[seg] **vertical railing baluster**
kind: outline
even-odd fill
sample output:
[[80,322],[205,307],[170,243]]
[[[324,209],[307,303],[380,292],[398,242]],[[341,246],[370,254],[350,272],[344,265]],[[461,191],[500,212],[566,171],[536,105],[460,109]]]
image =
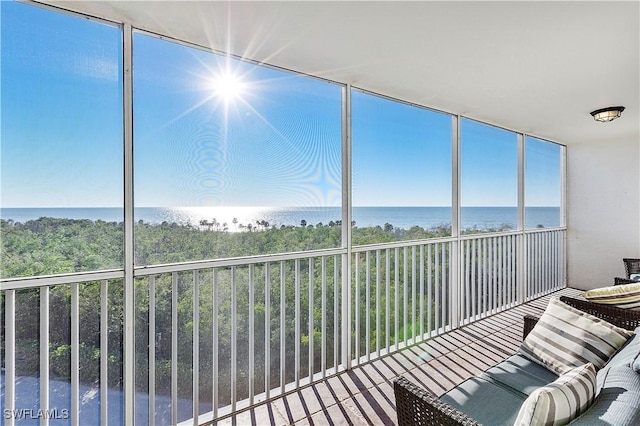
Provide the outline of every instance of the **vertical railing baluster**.
[[538,232],[535,236],[535,268],[537,288],[536,295],[540,295],[543,291],[542,282],[541,265],[542,267],[541,257],[542,253],[541,246],[541,236]]
[[505,276],[505,259],[504,246],[505,236],[500,236],[497,241],[498,265],[498,306],[500,310],[505,309],[505,290],[504,286]]
[[537,248],[537,235],[533,233],[530,237],[530,251],[531,253],[529,257],[530,265],[530,274],[533,285],[533,291],[531,295],[533,297],[537,296],[539,289],[539,282],[537,272],[537,267],[538,263],[537,256],[538,255]]
[[440,290],[438,286],[440,282],[440,269],[438,253],[439,253],[439,246],[436,242],[434,245],[434,293],[435,298],[434,303],[436,312],[435,313],[435,322],[434,326],[436,334],[440,334],[440,320],[441,316],[442,306],[440,299]]
[[491,312],[494,313],[496,312],[498,307],[499,307],[497,297],[497,287],[498,273],[497,266],[498,262],[497,245],[497,237],[492,237],[491,240],[492,244],[491,263],[491,272],[492,276],[491,280],[492,286],[491,295],[492,303]]
[[478,265],[477,240],[470,240],[471,248],[471,271],[470,275],[471,279],[471,288],[472,310],[471,315],[474,320],[477,319],[479,303],[478,293],[477,291],[480,280],[479,280],[477,267]]
[[537,267],[536,250],[536,234],[529,234],[526,236],[527,240],[527,276],[529,291],[528,295],[530,300],[532,298],[537,294],[538,290],[537,276],[536,271]]
[[536,295],[540,294],[542,290],[541,281],[540,267],[541,263],[540,258],[541,254],[540,245],[540,233],[534,235],[535,240],[534,243],[534,258],[533,256],[534,262],[534,271],[536,278],[535,280],[536,284]]
[[432,272],[433,274],[432,260],[433,262],[432,253],[432,249],[434,246],[433,244],[429,244],[427,252],[427,299],[428,303],[427,308],[427,328],[430,336],[434,335],[433,334],[433,325],[432,321],[433,311],[433,294],[432,289],[433,283]]
[[218,270],[214,268],[212,270],[212,371],[212,401],[213,417],[217,419],[219,404],[218,381],[219,373],[219,328],[218,324],[219,310],[218,274]]
[[519,282],[518,284],[519,270],[521,269],[521,265],[519,265],[519,254],[522,249],[523,244],[523,240],[518,236],[514,235],[512,238],[512,300],[515,304],[519,301]]
[[464,271],[462,275],[462,279],[464,280],[465,298],[465,312],[463,316],[465,322],[469,322],[472,320],[471,307],[473,302],[471,298],[471,287],[472,283],[470,273],[470,240],[465,240],[462,245],[463,249],[464,267]]
[[526,301],[530,299],[533,293],[533,282],[530,271],[531,266],[533,262],[530,256],[531,254],[531,234],[525,234],[523,238],[524,242],[524,248],[523,246],[524,255],[523,257],[525,261],[522,269],[524,272],[525,300]]
[[411,298],[412,296],[411,305],[411,329],[412,343],[416,343],[416,325],[417,307],[416,303],[417,293],[417,278],[416,271],[417,267],[416,262],[416,246],[414,245],[411,249]]
[[[43,413],[47,413],[49,409],[49,363],[50,319],[50,290],[48,286],[40,287],[40,396],[40,408]],[[41,426],[47,426],[49,422],[48,416],[43,416],[40,422]],[[103,376],[101,376],[101,381],[103,380]]]
[[483,258],[482,245],[482,239],[474,239],[475,267],[475,280],[476,302],[476,320],[482,317],[484,308],[483,303],[484,294],[483,291],[483,287],[484,271],[482,267]]
[[403,342],[406,344],[408,341],[408,319],[409,309],[408,296],[409,298],[408,287],[409,276],[408,273],[408,247],[405,246],[403,249],[403,265],[404,269],[403,274],[403,328],[404,331],[403,336]]
[[231,356],[230,360],[231,364],[230,372],[231,386],[231,411],[236,412],[237,394],[237,382],[238,378],[237,369],[238,360],[237,355],[238,350],[237,345],[238,341],[237,336],[237,293],[236,270],[236,266],[231,266],[230,272],[231,276],[231,324],[231,334],[230,338],[231,350]]
[[554,261],[554,276],[555,288],[560,288],[561,284],[560,279],[560,268],[562,261],[563,263],[564,257],[560,250],[560,232],[555,231],[554,234],[554,244],[555,252],[553,257]]
[[489,307],[489,297],[488,290],[489,286],[488,277],[488,254],[487,239],[483,237],[482,243],[483,261],[482,265],[483,277],[483,307],[482,312],[484,317],[488,313]]
[[511,235],[503,237],[501,249],[502,249],[502,275],[501,273],[502,281],[502,292],[503,304],[505,308],[511,307],[510,290],[510,278],[511,274],[510,259],[510,250],[509,246],[511,239]]
[[502,284],[502,273],[503,275],[502,266],[502,237],[495,237],[494,254],[495,252],[493,271],[494,269],[495,293],[495,312],[499,312],[502,308],[502,288],[500,287]]
[[[281,260],[280,265],[280,390],[281,394],[284,394],[286,381],[286,309],[286,285],[285,262]],[[299,362],[297,359],[295,363]]]
[[483,240],[485,244],[484,248],[485,250],[485,265],[484,265],[486,284],[486,293],[485,291],[486,299],[486,304],[484,312],[485,316],[490,314],[492,305],[491,298],[491,277],[491,238],[484,238]]
[[424,333],[425,335],[424,326],[424,292],[425,276],[424,253],[424,246],[422,243],[420,246],[420,254],[419,283],[419,300],[418,298],[419,308],[420,340],[424,340]]
[[376,269],[375,267],[376,275],[376,326],[375,330],[376,342],[376,353],[377,357],[380,357],[381,343],[381,320],[380,297],[380,287],[381,283],[380,276],[380,250],[376,250]]
[[506,268],[506,285],[505,289],[506,293],[506,299],[509,307],[513,306],[512,290],[513,282],[513,267],[512,263],[513,255],[513,236],[507,236],[505,243],[506,262],[505,260]]
[[249,324],[249,354],[248,352],[249,360],[248,366],[249,384],[249,404],[254,405],[255,383],[255,274],[255,264],[249,264],[249,302],[248,306]]
[[547,232],[545,233],[547,252],[547,260],[545,263],[546,268],[547,286],[547,291],[550,291],[553,287],[552,271],[553,241],[551,232]]
[[535,271],[535,266],[536,262],[535,255],[535,234],[526,234],[527,242],[527,274],[527,281],[529,289],[528,295],[529,299],[536,296],[537,291],[537,287]]
[[552,256],[553,265],[552,269],[553,277],[554,289],[560,288],[560,280],[559,271],[560,265],[563,257],[560,251],[560,247],[559,243],[560,243],[559,237],[560,233],[557,231],[552,231],[552,238],[554,246],[554,252]]
[[[149,323],[148,328],[149,344],[148,348],[149,368],[148,386],[149,396],[149,426],[155,426],[155,372],[156,362],[155,358],[156,352],[156,316],[155,312],[156,306],[156,276],[152,274],[149,278]],[[107,393],[106,382],[103,392]],[[106,334],[106,329],[102,337]],[[107,424],[103,422],[102,424]]]
[[198,270],[194,270],[193,273],[192,317],[193,326],[192,329],[192,391],[193,415],[193,422],[194,426],[198,426],[199,412],[199,304],[199,299],[200,277]]
[[[109,347],[108,343],[109,331],[109,313],[108,292],[109,286],[107,280],[101,280],[101,294],[100,299],[101,303],[100,314],[100,362],[100,384],[101,394],[100,398],[101,416],[101,424],[108,425],[108,392],[109,388],[108,383],[108,361]],[[152,411],[150,411],[150,419],[152,418]],[[150,421],[150,426],[154,424]],[[151,389],[150,394],[151,397]]]
[[513,235],[512,238],[511,250],[512,280],[512,303],[518,303],[518,272],[519,268],[518,261],[518,255],[520,248],[521,250],[522,241],[519,236]]
[[497,267],[496,269],[497,261],[497,254],[496,249],[497,241],[497,237],[492,237],[489,239],[490,245],[490,255],[489,272],[491,277],[490,280],[491,290],[490,288],[491,302],[491,306],[490,313],[492,314],[496,312],[497,306]]
[[360,280],[359,273],[360,267],[359,263],[360,253],[354,253],[355,260],[354,264],[355,284],[355,298],[354,302],[355,318],[355,337],[354,341],[355,349],[354,357],[355,361],[355,365],[359,365],[360,361],[360,343],[361,339],[360,332],[360,299],[361,301],[360,292]]
[[308,293],[308,331],[309,335],[308,354],[308,365],[309,383],[313,383],[314,363],[314,335],[315,331],[314,322],[314,287],[315,283],[314,276],[314,270],[315,258],[309,258],[308,261],[309,284]]
[[395,327],[394,333],[396,350],[398,350],[400,341],[399,338],[399,317],[400,313],[399,306],[399,257],[399,248],[396,247],[394,250],[394,283],[395,281],[394,290],[394,306],[395,312],[394,316],[395,322]]
[[321,325],[320,329],[321,335],[321,376],[323,379],[326,377],[327,353],[327,287],[328,286],[327,279],[327,267],[326,256],[322,256],[321,259]]
[[510,307],[512,306],[511,293],[511,275],[512,271],[511,264],[511,246],[512,236],[510,235],[505,238],[503,245],[504,259],[504,270],[505,268],[504,277],[504,293],[505,303]]
[[487,244],[487,310],[487,315],[489,315],[493,312],[494,306],[494,296],[495,292],[494,285],[494,257],[493,248],[496,240],[492,237],[488,237],[490,238],[486,238]]
[[[450,252],[450,243],[441,243],[441,290],[442,294],[441,301],[442,305],[441,309],[442,317],[442,322],[441,322],[444,332],[446,327],[450,322],[446,320],[449,318],[449,312],[448,308],[449,302],[447,290],[449,287],[448,282],[448,278],[447,274],[448,268],[446,267],[447,263],[447,253]],[[449,250],[446,250],[448,246]]]
[[[15,365],[16,339],[15,290],[7,290],[5,293],[5,380],[5,395],[4,408],[11,414],[15,408],[16,397],[15,390]],[[9,416],[5,421],[7,426],[13,426],[15,423],[15,416]]]
[[171,368],[171,401],[172,423],[175,424],[178,422],[178,408],[177,404],[178,398],[178,299],[178,276],[177,272],[172,272],[172,312],[171,316],[172,320],[171,357],[172,361]]
[[367,250],[365,254],[365,346],[365,353],[367,361],[370,361],[371,347],[370,349],[371,317],[370,311],[371,301],[371,294],[370,290],[371,284],[370,269],[371,271],[370,260],[370,251]]
[[540,293],[543,294],[547,292],[547,233],[542,231],[539,235],[540,235],[540,262],[538,266],[540,270]]
[[547,236],[544,232],[539,234],[540,238],[540,253],[539,257],[540,261],[538,265],[538,269],[540,270],[540,294],[544,294],[547,290],[547,267],[546,263],[547,257]]
[[549,255],[549,235],[546,231],[542,234],[543,242],[543,252],[542,258],[543,260],[542,265],[543,281],[544,293],[548,292],[550,288],[549,283],[548,275]]
[[550,270],[551,258],[551,246],[550,233],[546,231],[544,235],[545,239],[545,263],[544,261],[545,269],[545,293],[551,290]]
[[558,236],[558,231],[551,231],[551,238],[553,242],[553,254],[551,255],[553,272],[552,280],[553,284],[553,288],[554,290],[559,288],[560,277],[558,267],[559,262],[562,257],[562,253],[560,253],[560,248]]
[[340,335],[339,322],[339,313],[340,307],[339,298],[340,280],[339,267],[337,266],[341,264],[341,258],[335,254],[334,259],[334,364],[335,372],[339,371],[338,370],[339,364],[339,339]]
[[265,270],[265,330],[264,338],[265,352],[265,398],[270,399],[271,381],[271,375],[270,377],[271,369],[271,291],[270,262],[266,262],[264,270]]
[[550,290],[555,289],[555,281],[554,277],[555,259],[557,258],[557,254],[555,250],[555,233],[552,231],[547,234],[549,242],[549,251],[548,268],[549,282]]
[[80,412],[79,399],[79,372],[80,368],[79,361],[79,347],[80,343],[79,334],[79,284],[74,282],[71,286],[71,328],[70,332],[71,336],[71,363],[70,367],[71,391],[71,425],[78,426],[80,422],[79,416]]
[[562,284],[561,279],[561,265],[564,260],[564,256],[561,250],[561,232],[557,231],[554,234],[555,249],[556,251],[554,257],[555,263],[554,261],[555,269],[555,277],[554,281],[556,284],[555,288],[560,288]]
[[296,259],[294,262],[294,321],[295,324],[294,329],[294,355],[295,361],[294,378],[296,389],[300,386],[301,351],[301,309],[300,305],[301,295],[301,276],[300,259]]
[[517,252],[518,258],[518,266],[517,273],[518,287],[523,294],[521,302],[525,302],[528,300],[530,292],[530,281],[528,273],[528,269],[530,262],[528,258],[529,252],[528,243],[529,245],[529,234],[521,235],[518,241],[521,244]]
[[525,300],[519,298],[521,298],[520,292],[521,286],[519,282],[520,277],[522,268],[523,267],[522,262],[520,259],[521,253],[524,247],[524,240],[519,236],[514,235],[512,239],[512,251],[513,281],[512,285],[513,289],[512,298],[513,302],[517,303]]
[[386,295],[385,305],[386,309],[385,310],[385,345],[387,353],[390,351],[390,320],[391,316],[390,307],[390,286],[391,280],[390,273],[391,275],[390,266],[390,249],[387,248],[385,258],[385,297]]
[[560,254],[559,267],[559,278],[561,286],[567,285],[567,264],[566,266],[567,259],[566,254],[567,256],[566,239],[566,230],[565,230],[558,234],[558,241]]
[[555,232],[552,231],[548,233],[549,243],[549,262],[548,269],[550,290],[556,288],[555,270],[557,255],[555,243],[556,241],[555,236]]

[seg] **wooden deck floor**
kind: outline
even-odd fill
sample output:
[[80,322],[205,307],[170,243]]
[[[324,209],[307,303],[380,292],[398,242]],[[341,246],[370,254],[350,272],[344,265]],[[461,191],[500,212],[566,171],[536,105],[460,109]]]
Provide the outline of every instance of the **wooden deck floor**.
[[540,315],[545,308],[550,297],[559,295],[576,296],[583,292],[567,288],[460,328],[454,331],[401,351],[381,358],[285,396],[222,420],[218,424],[250,425],[397,425],[392,380],[401,375],[437,395],[441,395],[463,381],[485,370],[515,353],[522,340],[523,315],[528,314]]

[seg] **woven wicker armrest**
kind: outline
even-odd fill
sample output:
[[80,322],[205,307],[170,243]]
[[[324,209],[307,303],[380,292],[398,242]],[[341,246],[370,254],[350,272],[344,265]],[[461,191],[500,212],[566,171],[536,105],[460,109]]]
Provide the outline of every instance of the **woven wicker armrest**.
[[615,277],[614,280],[614,286],[619,285],[621,285],[635,283],[636,281],[630,279],[618,277]]
[[477,421],[461,412],[455,408],[441,401],[436,397],[424,389],[418,386],[401,376],[394,380],[394,390],[396,402],[396,406],[399,426],[434,426],[465,425],[482,426]]
[[528,314],[524,316],[523,341],[524,340],[534,327],[538,321],[539,317],[529,314]]
[[631,274],[635,274],[640,273],[640,258],[623,258],[624,265],[625,267],[626,277],[629,278]]
[[584,300],[577,299],[561,295],[560,300],[565,303],[575,308],[588,313],[615,325],[632,331],[640,325],[640,311],[621,308],[615,306],[596,303]]

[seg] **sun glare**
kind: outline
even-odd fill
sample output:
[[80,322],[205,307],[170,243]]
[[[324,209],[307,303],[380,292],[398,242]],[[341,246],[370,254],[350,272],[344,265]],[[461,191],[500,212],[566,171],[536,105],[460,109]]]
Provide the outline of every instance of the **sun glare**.
[[216,76],[212,82],[213,91],[215,96],[223,99],[226,101],[230,101],[238,98],[242,95],[245,85],[242,80],[238,76],[231,73],[224,73]]

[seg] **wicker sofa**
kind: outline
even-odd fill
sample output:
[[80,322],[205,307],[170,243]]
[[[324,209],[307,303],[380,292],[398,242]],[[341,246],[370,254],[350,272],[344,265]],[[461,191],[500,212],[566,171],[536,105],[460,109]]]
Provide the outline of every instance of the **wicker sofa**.
[[[402,377],[397,378],[394,384],[398,421],[399,425],[513,425],[522,404],[533,390],[552,382],[560,376],[520,354],[516,354],[478,376],[468,379],[439,398]],[[586,412],[570,423],[574,425],[640,425],[640,332],[640,312],[590,302],[565,296],[560,298],[562,302],[627,330],[636,330],[636,334],[597,374],[597,395],[593,404]],[[524,338],[532,330],[538,319],[528,314],[524,319]]]

